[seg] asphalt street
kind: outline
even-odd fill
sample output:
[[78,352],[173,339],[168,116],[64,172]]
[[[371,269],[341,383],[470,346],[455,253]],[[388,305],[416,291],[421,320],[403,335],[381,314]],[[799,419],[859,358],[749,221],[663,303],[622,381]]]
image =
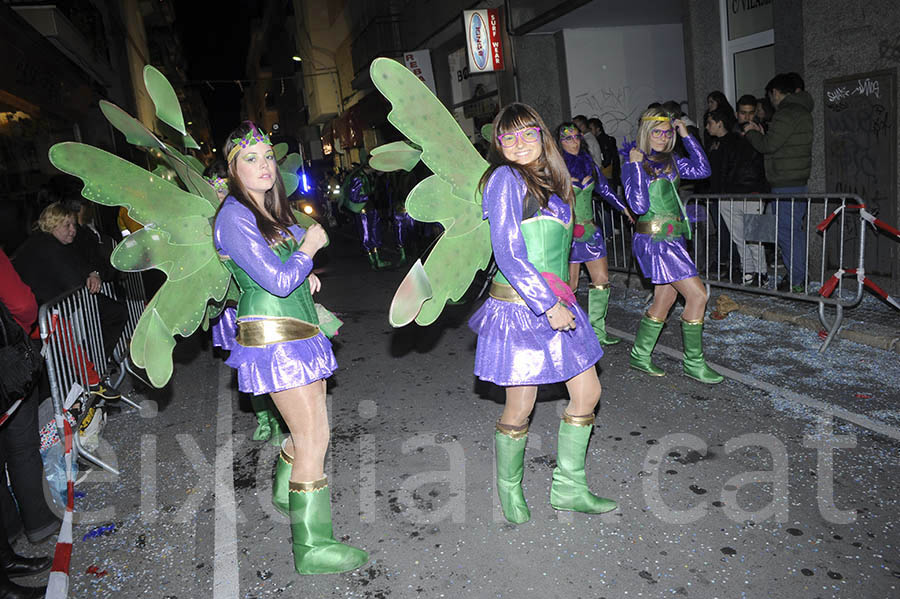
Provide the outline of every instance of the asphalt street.
[[[144,405],[140,413],[127,408],[111,413],[100,454],[122,469],[119,477],[92,470],[78,486],[70,597],[249,598],[276,597],[323,598],[555,597],[620,599],[624,597],[763,598],[900,597],[898,539],[900,468],[900,364],[893,353],[839,340],[825,356],[816,353],[820,340],[810,331],[734,313],[721,321],[707,321],[706,355],[732,375],[721,385],[707,386],[680,375],[680,362],[667,354],[682,350],[675,308],[654,358],[669,374],[655,379],[627,368],[629,341],[609,348],[598,366],[604,390],[587,460],[588,481],[595,493],[618,500],[618,510],[602,516],[556,512],[549,506],[549,487],[556,454],[556,428],[566,400],[564,386],[542,388],[528,437],[524,489],[533,520],[519,526],[504,522],[493,481],[493,428],[502,406],[502,391],[472,377],[475,339],[465,322],[478,303],[450,307],[437,325],[394,330],[387,323],[387,306],[406,268],[373,273],[355,245],[337,239],[321,268],[322,290],[318,299],[346,321],[334,345],[340,369],[328,384],[332,437],[328,463],[336,537],[370,552],[369,564],[346,574],[302,577],[293,572],[289,523],[270,506],[271,477],[278,448],[249,438],[256,424],[247,398],[237,393],[234,377],[202,333],[178,343],[174,379],[161,391],[136,384],[132,395]],[[619,288],[613,290],[610,328],[634,335],[646,293]],[[19,552],[35,554],[53,547],[18,543]],[[586,306],[586,281],[578,298]]]

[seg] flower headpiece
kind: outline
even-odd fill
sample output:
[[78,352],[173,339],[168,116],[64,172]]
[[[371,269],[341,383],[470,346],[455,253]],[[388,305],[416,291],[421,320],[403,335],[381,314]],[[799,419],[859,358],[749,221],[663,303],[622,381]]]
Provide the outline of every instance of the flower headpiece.
[[207,180],[214,189],[218,192],[228,192],[228,179],[216,176],[207,178]]
[[559,135],[561,139],[573,135],[580,135],[580,130],[573,126],[566,126],[560,129]]
[[250,121],[245,122],[250,125],[250,130],[241,138],[234,138],[230,141],[235,144],[228,156],[226,162],[230,163],[240,150],[260,142],[271,146],[271,143],[268,135],[259,131],[259,129]]

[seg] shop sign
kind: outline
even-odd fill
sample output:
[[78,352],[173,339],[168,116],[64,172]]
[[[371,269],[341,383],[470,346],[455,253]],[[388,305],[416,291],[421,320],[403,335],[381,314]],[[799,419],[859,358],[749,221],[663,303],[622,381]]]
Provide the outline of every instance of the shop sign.
[[471,73],[499,71],[504,69],[503,50],[501,40],[499,9],[482,9],[463,12],[463,18],[467,44],[469,69]]
[[407,68],[415,75],[436,95],[436,90],[431,61],[430,50],[425,49],[417,51],[404,53],[404,62]]

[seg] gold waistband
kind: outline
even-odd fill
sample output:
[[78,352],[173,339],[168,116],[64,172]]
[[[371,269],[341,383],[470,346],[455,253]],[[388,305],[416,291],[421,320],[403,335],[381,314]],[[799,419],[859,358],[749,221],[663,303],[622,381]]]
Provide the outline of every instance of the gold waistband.
[[683,223],[683,219],[679,217],[674,217],[672,218],[656,218],[646,221],[639,221],[635,223],[635,232],[637,233],[649,235],[655,235],[662,232],[664,226],[670,223],[677,222],[679,225]]
[[268,345],[312,338],[319,334],[319,329],[317,325],[297,319],[288,317],[272,317],[259,320],[238,321],[238,330],[236,338],[237,343],[246,347],[264,347]]
[[502,301],[525,304],[525,302],[512,286],[493,281],[491,285],[489,292],[490,297]]

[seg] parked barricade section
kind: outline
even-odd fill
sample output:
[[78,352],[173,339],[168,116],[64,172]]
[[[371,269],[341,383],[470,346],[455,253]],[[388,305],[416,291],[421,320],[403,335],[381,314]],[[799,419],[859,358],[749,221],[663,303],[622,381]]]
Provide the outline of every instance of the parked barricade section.
[[[146,304],[141,273],[127,273],[116,283],[104,282],[98,294],[91,294],[86,287],[80,287],[62,295],[41,306],[39,312],[39,324],[54,410],[56,416],[63,417],[67,398],[82,403],[83,413],[87,413],[93,399],[92,390],[97,390],[102,382],[115,388],[120,384],[126,371],[131,371],[128,361],[129,343]],[[109,360],[104,346],[100,308],[97,300],[100,293],[125,305],[126,316],[124,325]],[[77,430],[74,436],[74,456],[81,455],[112,473],[119,473],[83,447]],[[139,409],[136,404],[123,395],[120,400]],[[57,418],[57,422],[62,422],[65,418]]]
[[[43,351],[56,421],[60,426],[65,420],[64,413],[66,399],[80,402],[85,413],[88,409],[92,399],[91,389],[96,387],[107,373],[107,369],[100,326],[100,314],[96,297],[84,287],[80,287],[41,305],[39,312],[39,326],[43,347]],[[116,470],[82,447],[76,430],[73,441],[74,457],[81,455],[100,466],[118,475]],[[60,439],[64,438],[64,430],[59,430]]]
[[[841,326],[843,309],[858,305],[863,294],[866,224],[864,204],[856,194],[733,194],[703,195],[695,194],[684,198],[684,215],[691,223],[692,235],[686,245],[697,266],[700,278],[708,285],[820,304],[818,317],[829,334],[820,351],[824,351]],[[642,274],[633,260],[631,242],[633,227],[628,218],[605,204],[598,202],[597,218],[607,243],[609,270]],[[859,273],[854,282],[834,274]],[[834,307],[835,315],[830,319],[825,312],[825,306]],[[830,280],[836,289],[825,287]]]

